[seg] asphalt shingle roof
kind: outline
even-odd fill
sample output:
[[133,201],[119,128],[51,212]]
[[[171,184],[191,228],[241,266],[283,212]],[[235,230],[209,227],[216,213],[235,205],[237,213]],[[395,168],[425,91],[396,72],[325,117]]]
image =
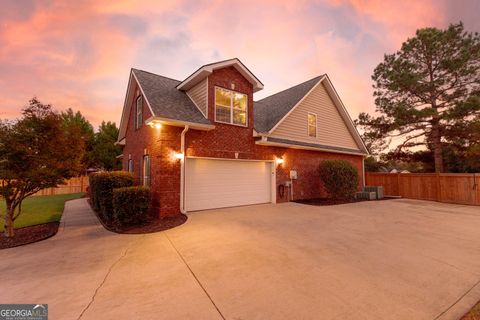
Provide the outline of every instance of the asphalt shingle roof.
[[258,101],[254,102],[254,122],[255,130],[261,133],[270,131],[316,84],[323,76],[322,75],[302,83],[262,99]]
[[[187,95],[176,87],[181,81],[169,78],[138,69],[132,69],[145,95],[153,110],[155,116],[177,120],[202,124],[212,124],[198,109]],[[256,131],[261,133],[270,131],[314,86],[323,76],[322,75],[262,99],[258,101],[254,102],[254,126]]]
[[132,69],[153,111],[155,116],[177,120],[203,124],[211,124],[211,122],[203,116],[203,115],[186,94],[186,93],[175,88],[180,82],[180,81],[172,79],[138,69]]

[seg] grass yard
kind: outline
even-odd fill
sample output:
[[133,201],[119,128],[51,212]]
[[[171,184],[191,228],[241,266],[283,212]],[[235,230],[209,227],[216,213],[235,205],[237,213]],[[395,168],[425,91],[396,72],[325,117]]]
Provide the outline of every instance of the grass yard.
[[[85,193],[75,193],[73,194],[69,194],[45,196],[36,196],[25,199],[22,204],[22,213],[15,222],[15,229],[19,228],[42,224],[50,222],[56,222],[60,221],[63,211],[65,202],[69,200],[81,198]],[[2,199],[0,202],[0,216],[4,216],[6,207],[5,203]],[[4,232],[4,223],[3,219],[0,219],[0,232]]]

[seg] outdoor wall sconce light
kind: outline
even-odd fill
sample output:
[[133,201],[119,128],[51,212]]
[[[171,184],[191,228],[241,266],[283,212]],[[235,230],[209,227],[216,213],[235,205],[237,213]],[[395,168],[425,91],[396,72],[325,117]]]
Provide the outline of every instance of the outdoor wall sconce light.
[[184,158],[184,154],[182,153],[175,153],[175,159],[179,160],[183,160]]
[[161,129],[162,125],[160,122],[158,122],[150,121],[152,122],[149,122],[146,124],[152,128],[159,129]]
[[282,158],[276,158],[275,161],[276,164],[279,165],[283,164],[284,163],[284,159]]

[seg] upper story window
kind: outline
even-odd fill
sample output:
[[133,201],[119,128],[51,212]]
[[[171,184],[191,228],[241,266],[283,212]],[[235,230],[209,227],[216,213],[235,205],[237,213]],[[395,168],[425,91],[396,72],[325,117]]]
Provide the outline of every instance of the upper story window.
[[313,113],[308,113],[308,118],[307,122],[308,128],[308,135],[311,137],[316,137],[317,135],[317,115]]
[[136,129],[140,128],[142,126],[143,116],[142,114],[143,110],[143,99],[141,95],[137,98],[136,103],[136,110],[135,127]]
[[247,126],[247,95],[222,88],[216,87],[215,90],[215,121],[220,122],[232,124],[236,125]]

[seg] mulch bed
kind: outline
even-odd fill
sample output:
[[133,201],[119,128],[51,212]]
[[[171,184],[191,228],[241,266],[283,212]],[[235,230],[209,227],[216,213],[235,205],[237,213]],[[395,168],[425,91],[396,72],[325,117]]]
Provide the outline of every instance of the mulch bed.
[[312,199],[296,200],[292,202],[310,205],[321,206],[326,206],[343,204],[360,202],[369,201],[380,201],[394,199],[389,197],[385,197],[385,198],[377,200],[356,199],[344,200],[336,200],[329,198],[320,198]]
[[39,241],[44,240],[51,237],[57,233],[59,226],[59,222],[52,222],[38,225],[15,229],[15,236],[10,238],[5,236],[3,232],[0,236],[0,249],[5,249],[28,244]]
[[158,217],[151,221],[147,223],[139,225],[131,226],[122,226],[118,224],[112,222],[106,221],[93,209],[90,199],[88,199],[88,203],[98,219],[105,229],[109,230],[109,231],[121,234],[142,234],[153,233],[162,231],[174,228],[183,224],[187,221],[188,217],[183,214],[179,214],[174,216],[161,218]]
[[122,226],[117,224],[111,223],[107,223],[101,219],[97,213],[97,217],[104,227],[108,230],[112,232],[123,234],[140,234],[153,233],[162,231],[170,229],[181,225],[187,221],[187,216],[183,214],[179,214],[174,216],[161,218],[157,218],[150,222],[145,224],[133,226]]

